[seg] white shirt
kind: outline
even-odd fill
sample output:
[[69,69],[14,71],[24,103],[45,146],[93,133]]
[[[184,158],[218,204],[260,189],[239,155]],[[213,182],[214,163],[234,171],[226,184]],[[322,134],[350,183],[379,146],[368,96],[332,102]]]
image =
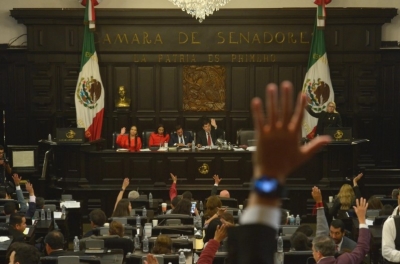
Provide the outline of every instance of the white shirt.
[[382,233],[382,255],[386,260],[397,263],[400,263],[400,251],[396,250],[395,245],[396,232],[396,228],[394,220],[394,218],[390,217],[385,221],[385,222],[383,226]]
[[261,224],[269,226],[278,230],[280,221],[281,209],[280,207],[273,207],[256,205],[249,208],[245,210],[240,219],[240,224],[242,225],[247,224],[245,225],[252,224]]

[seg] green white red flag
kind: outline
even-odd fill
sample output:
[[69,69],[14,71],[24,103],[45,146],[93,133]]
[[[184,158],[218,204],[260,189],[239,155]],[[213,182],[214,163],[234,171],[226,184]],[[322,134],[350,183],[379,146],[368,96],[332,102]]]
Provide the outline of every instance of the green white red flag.
[[85,12],[85,20],[84,37],[80,70],[75,95],[75,103],[77,119],[77,126],[81,128],[85,128],[85,136],[91,141],[99,139],[101,136],[102,125],[104,112],[104,89],[100,75],[97,55],[94,42],[94,34],[89,28],[89,13],[93,6],[92,0],[87,0]]

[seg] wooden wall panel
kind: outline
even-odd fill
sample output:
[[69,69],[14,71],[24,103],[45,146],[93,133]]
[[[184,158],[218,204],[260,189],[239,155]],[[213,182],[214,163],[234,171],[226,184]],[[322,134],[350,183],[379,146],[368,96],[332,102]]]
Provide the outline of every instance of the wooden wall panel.
[[156,104],[156,97],[154,73],[154,67],[138,67],[137,91],[137,96],[138,100],[137,103],[137,107],[138,113],[146,112],[147,113],[155,113],[157,109]]
[[182,97],[180,89],[182,84],[178,81],[178,77],[177,75],[178,71],[178,67],[161,67],[160,70],[160,113],[164,113],[171,112],[176,113],[182,109],[182,105],[178,105]]
[[254,81],[255,87],[254,96],[261,97],[264,101],[265,93],[265,89],[267,84],[275,81],[274,74],[274,68],[271,66],[267,67],[263,66],[255,66],[255,83]]
[[79,72],[79,68],[76,64],[75,66],[71,65],[66,65],[62,67],[62,77],[61,90],[57,99],[59,108],[58,110],[62,111],[65,113],[76,114],[75,103],[75,94]]
[[249,96],[249,67],[238,67],[234,66],[232,67],[231,84],[231,112],[248,112],[249,110],[250,99]]

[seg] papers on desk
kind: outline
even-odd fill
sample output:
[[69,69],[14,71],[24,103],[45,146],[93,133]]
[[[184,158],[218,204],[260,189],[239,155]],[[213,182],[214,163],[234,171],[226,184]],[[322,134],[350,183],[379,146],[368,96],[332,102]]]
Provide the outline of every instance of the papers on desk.
[[373,226],[373,224],[374,220],[368,219],[366,219],[366,224],[369,226]]
[[67,208],[80,208],[80,202],[74,201],[64,201],[66,202],[61,202],[60,205],[61,208],[64,204],[65,208],[69,209]]
[[0,242],[4,242],[9,240],[11,239],[7,236],[0,236]]
[[28,235],[29,233],[29,229],[27,226],[23,232],[24,235]]
[[257,147],[255,146],[250,146],[246,149],[249,151],[256,151]]
[[130,149],[120,148],[115,151],[120,152],[128,152],[129,150]]
[[233,148],[234,151],[246,151],[242,148]]
[[53,214],[54,214],[54,218],[57,219],[61,219],[62,217],[62,212],[58,212],[54,211]]
[[168,151],[168,148],[162,147],[163,148],[160,148],[156,151],[162,152],[164,152]]
[[148,148],[144,148],[146,149],[140,149],[141,152],[147,152],[152,151]]

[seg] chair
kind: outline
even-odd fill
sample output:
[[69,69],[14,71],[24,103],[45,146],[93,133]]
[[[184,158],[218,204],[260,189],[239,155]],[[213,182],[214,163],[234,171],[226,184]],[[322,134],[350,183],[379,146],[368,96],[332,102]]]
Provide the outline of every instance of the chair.
[[292,235],[297,229],[300,226],[292,226],[288,225],[290,226],[282,226],[282,233],[285,237],[287,235]]
[[183,225],[194,225],[193,217],[189,215],[181,214],[167,214],[163,215],[159,215],[153,218],[158,220],[158,224],[159,226],[163,223],[167,221],[169,219],[179,219]]
[[288,252],[284,252],[284,264],[300,263],[303,264],[314,264],[315,262],[312,251],[292,251]]
[[[166,263],[164,261],[164,256],[162,255],[154,255],[154,256],[157,260],[158,264],[162,264]],[[142,262],[143,264],[146,259],[147,261],[147,256],[142,256]]]
[[52,212],[56,211],[56,205],[54,204],[45,204],[44,206],[44,210],[47,211],[47,209],[50,209],[51,211]]
[[61,196],[61,200],[66,201],[72,201],[73,199],[71,194],[64,194],[62,195]]
[[251,145],[248,142],[249,139],[252,140],[254,139],[254,130],[247,130],[241,129],[237,131],[237,145]]
[[79,256],[59,256],[58,259],[58,264],[78,264],[80,263]]
[[181,225],[181,220],[179,219],[167,219],[166,222],[166,224],[164,225],[168,226]]
[[[120,132],[113,132],[112,135],[112,149],[117,149],[121,147],[116,143],[116,140],[118,136],[119,134],[120,136]],[[127,133],[125,133],[125,135],[130,135]]]
[[383,225],[386,220],[387,220],[389,216],[387,215],[383,215],[385,216],[377,216],[374,220],[373,225],[376,226]]
[[111,220],[114,221],[121,223],[123,225],[127,225],[128,221],[127,223],[127,218],[125,217],[112,217]]
[[107,253],[106,254],[102,254],[101,259],[101,264],[122,264],[124,260],[124,255],[126,255],[122,249],[114,249],[107,251]]
[[142,136],[142,148],[147,148],[149,147],[148,143],[149,145],[149,140],[150,136],[154,131],[154,129],[145,129],[144,131],[143,129]]
[[223,206],[227,206],[233,208],[238,208],[238,204],[237,199],[233,198],[230,198],[220,197],[221,202]]

